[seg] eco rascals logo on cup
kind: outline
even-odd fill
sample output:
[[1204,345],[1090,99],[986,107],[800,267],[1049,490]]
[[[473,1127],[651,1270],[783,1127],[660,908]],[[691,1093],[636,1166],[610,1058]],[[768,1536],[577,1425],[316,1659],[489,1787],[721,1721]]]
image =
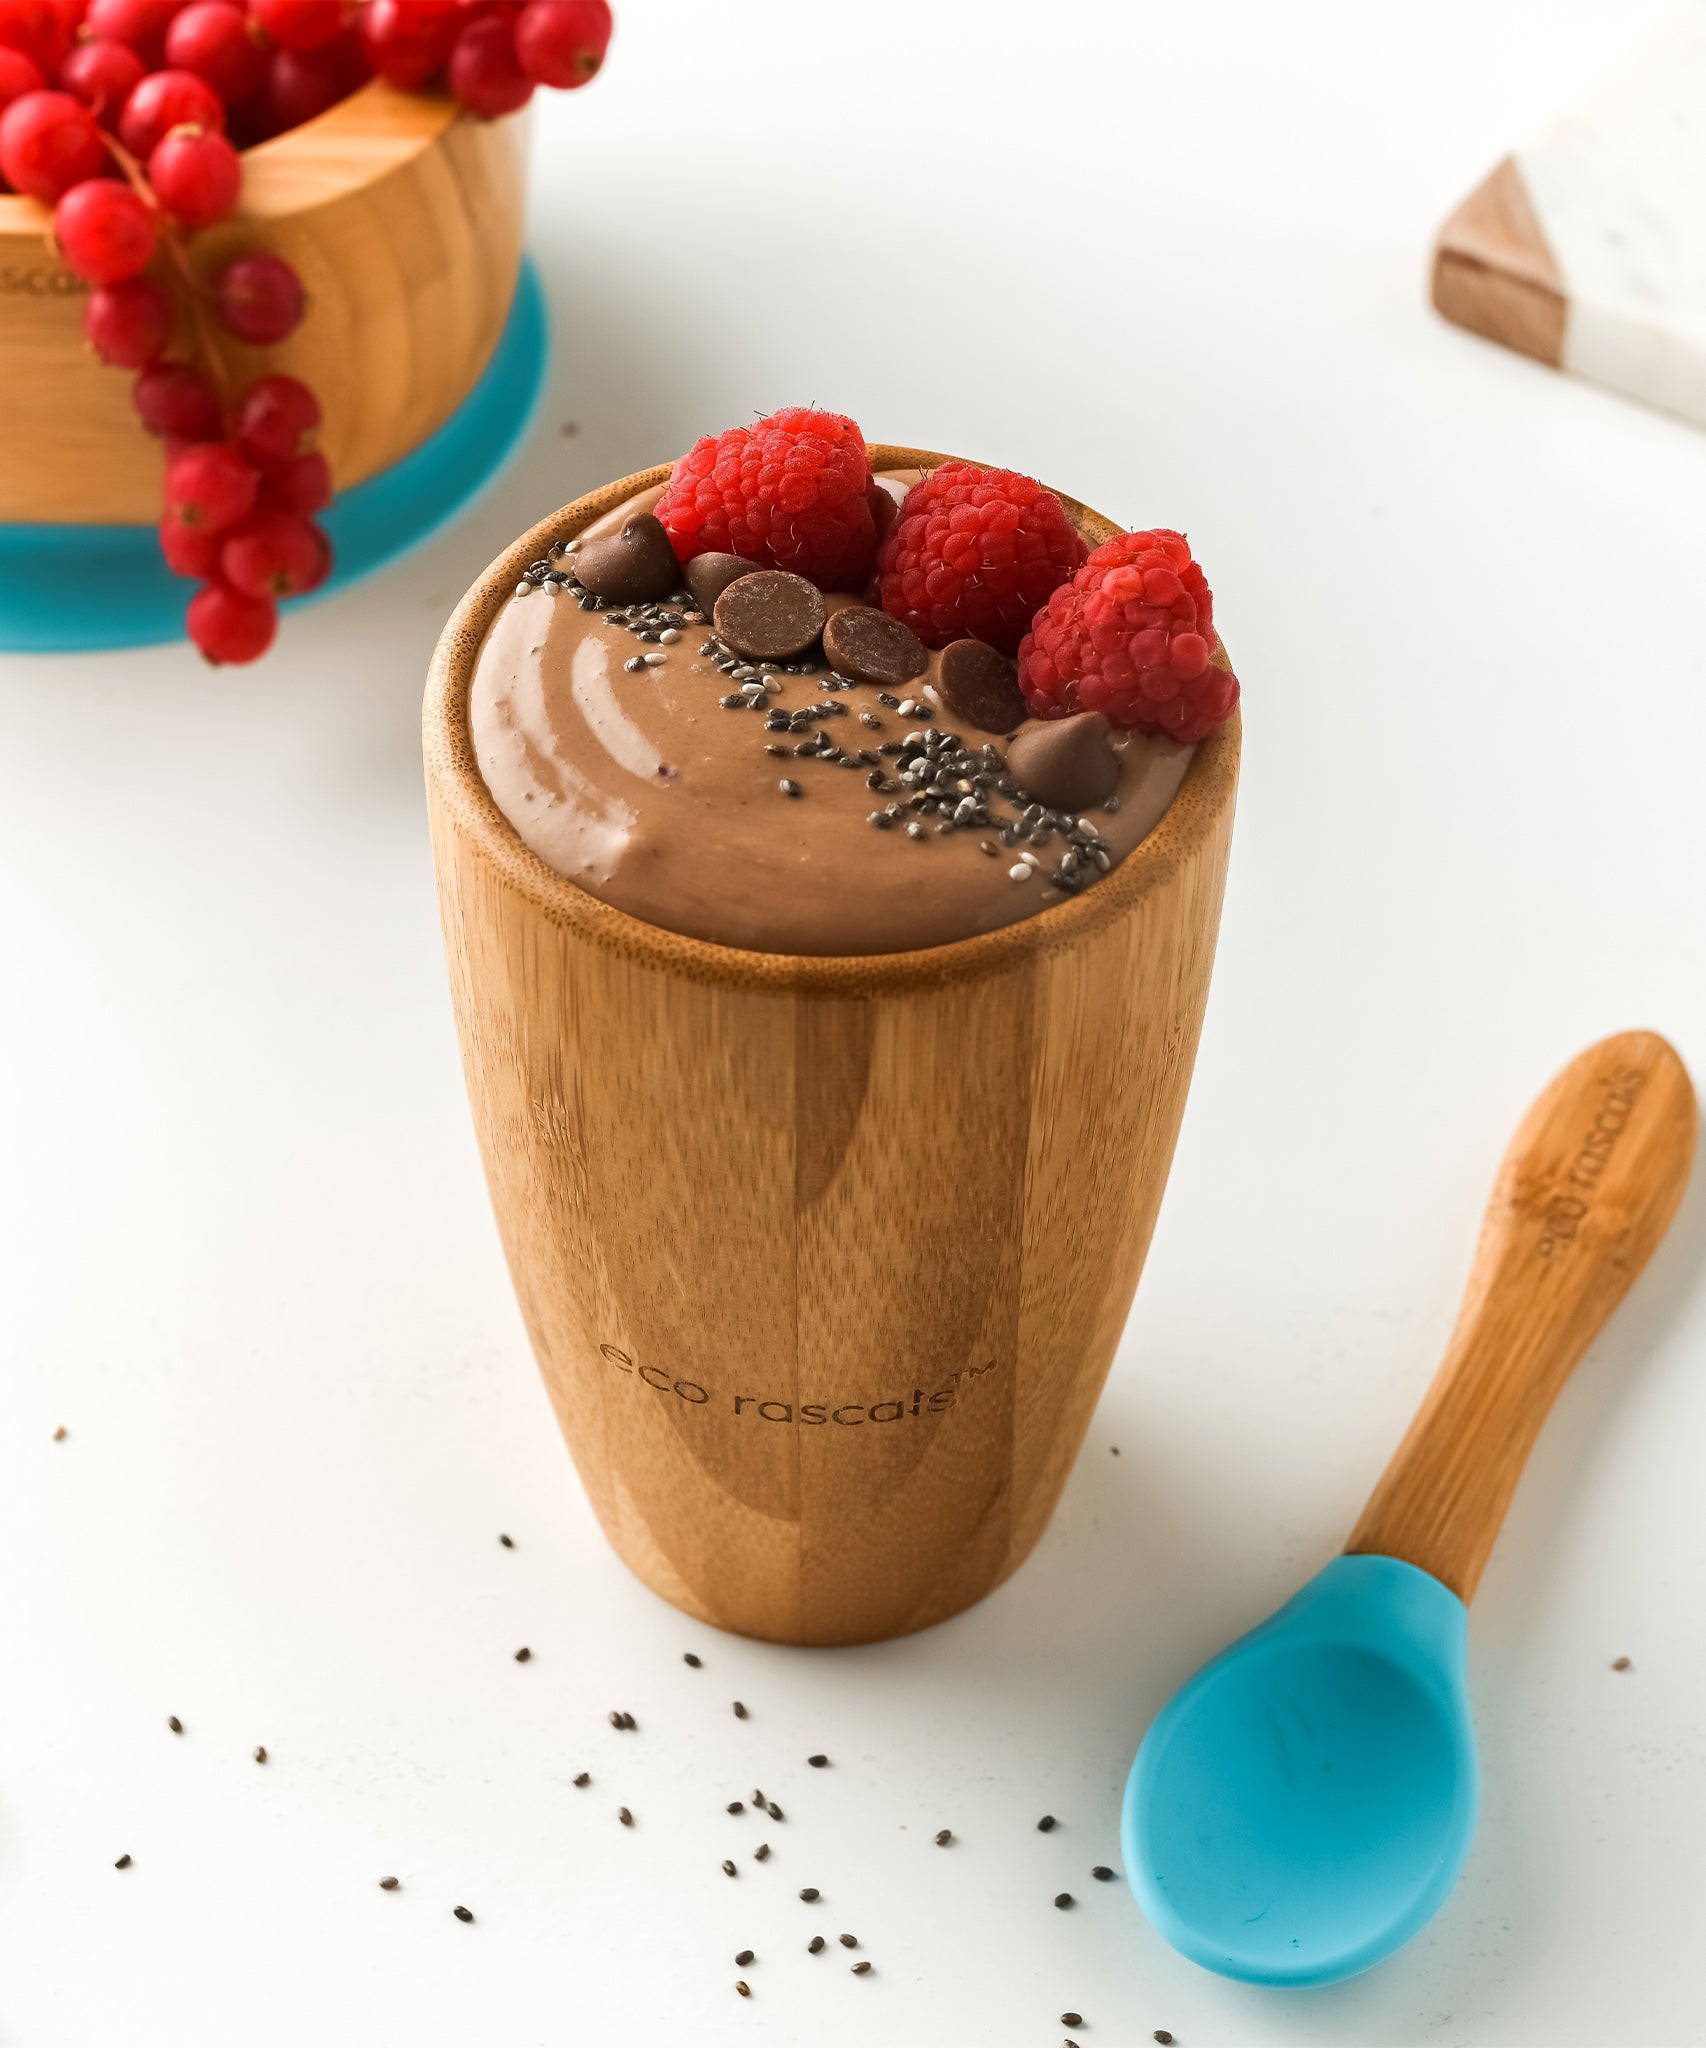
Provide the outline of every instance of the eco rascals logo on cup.
[[[801,1403],[744,1392],[731,1396],[733,1415],[778,1424],[850,1427],[932,1417],[953,1408],[964,1387],[996,1369],[992,1358],[979,1366],[951,1371],[945,1384],[930,1392],[918,1387],[870,1403],[816,1401]],[[608,1341],[599,1346],[601,1354],[615,1369],[693,1407],[712,1406],[714,1394],[698,1380],[672,1377],[660,1367],[637,1364],[631,1354]]]

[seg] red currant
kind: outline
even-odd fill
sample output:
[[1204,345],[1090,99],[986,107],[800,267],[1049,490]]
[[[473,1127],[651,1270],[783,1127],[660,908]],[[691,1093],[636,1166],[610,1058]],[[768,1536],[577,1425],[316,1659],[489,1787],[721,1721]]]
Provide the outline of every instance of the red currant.
[[42,72],[27,55],[8,46],[0,45],[0,113],[17,98],[43,89],[45,82]]
[[256,346],[269,346],[284,340],[300,322],[305,308],[305,295],[298,275],[289,263],[271,252],[259,252],[233,260],[213,283],[216,302],[225,327],[239,340]]
[[246,597],[220,580],[210,580],[191,600],[185,617],[189,637],[212,665],[252,662],[265,652],[275,636],[277,619],[276,606],[269,600]]
[[159,539],[162,555],[173,572],[180,576],[202,581],[218,575],[220,555],[224,543],[222,535],[180,525],[164,519],[159,526]]
[[608,0],[531,0],[517,21],[514,32],[516,54],[522,69],[540,85],[558,89],[575,89],[594,77],[602,63],[614,27]]
[[90,0],[83,20],[85,34],[117,39],[135,48],[152,70],[162,60],[164,36],[172,19],[182,5],[184,0]]
[[262,474],[258,503],[263,508],[290,512],[305,516],[318,512],[329,503],[332,495],[330,468],[325,457],[320,451],[310,451],[269,467]]
[[242,170],[238,154],[224,135],[203,129],[173,129],[157,144],[148,159],[148,178],[158,199],[184,226],[194,229],[209,225],[227,214],[234,208],[241,188]]
[[297,378],[274,372],[258,379],[242,396],[236,415],[236,441],[246,457],[263,467],[285,462],[301,453],[308,438],[320,424],[322,410],[313,392]]
[[226,122],[223,103],[206,81],[190,71],[162,70],[146,76],[125,102],[118,126],[119,138],[132,154],[145,162],[170,130],[184,125],[222,133]]
[[60,199],[54,213],[54,236],[71,271],[91,284],[103,287],[136,277],[153,257],[158,232],[153,210],[127,186],[110,179],[90,179],[71,187]]
[[95,38],[73,47],[60,69],[60,83],[102,120],[109,122],[145,77],[144,60],[129,46],[108,38]]
[[530,100],[535,83],[517,61],[514,35],[510,22],[499,15],[481,15],[462,30],[452,49],[448,69],[450,91],[466,109],[486,119],[496,118],[517,111]]
[[459,0],[368,0],[358,15],[359,28],[370,60],[380,77],[401,90],[419,91],[445,66],[455,37],[465,18]]
[[283,511],[262,510],[231,531],[225,539],[219,560],[226,582],[246,596],[279,598],[302,594],[322,581],[329,565],[329,549],[318,529],[306,518]]
[[281,50],[300,52],[315,49],[330,41],[342,28],[345,11],[339,0],[249,0],[250,15]]
[[181,451],[168,462],[165,479],[166,517],[169,522],[222,533],[244,519],[254,507],[259,480],[258,472],[235,448],[222,441],[200,443]]
[[199,75],[229,107],[245,101],[260,88],[266,73],[266,54],[253,32],[247,12],[233,0],[195,0],[174,17],[165,37],[165,56],[170,67]]
[[260,98],[265,132],[270,135],[283,133],[305,124],[344,99],[351,89],[332,49],[321,48],[306,52],[279,50],[270,57]]
[[214,386],[202,370],[184,362],[161,362],[144,369],[133,385],[133,404],[148,432],[186,444],[216,441],[222,431],[220,404]]
[[0,46],[18,51],[34,65],[43,79],[52,74],[60,62],[64,45],[63,29],[51,0],[0,0]]
[[17,191],[51,204],[73,185],[99,176],[105,166],[105,149],[95,119],[81,102],[65,93],[37,90],[14,100],[0,116],[0,172]]
[[169,342],[173,321],[172,305],[161,288],[145,277],[132,277],[94,290],[84,309],[84,334],[98,355],[111,366],[143,370],[158,360]]

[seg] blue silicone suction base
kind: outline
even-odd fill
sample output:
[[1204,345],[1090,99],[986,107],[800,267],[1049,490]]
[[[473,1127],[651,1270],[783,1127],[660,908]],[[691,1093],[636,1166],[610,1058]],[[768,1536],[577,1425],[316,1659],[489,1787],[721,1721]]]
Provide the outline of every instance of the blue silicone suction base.
[[[508,318],[490,362],[463,403],[435,433],[395,464],[336,497],[321,519],[334,544],[336,566],[326,585],[301,603],[310,603],[383,566],[448,522],[488,483],[514,449],[539,398],[548,357],[548,320],[536,270],[524,259]],[[182,639],[184,608],[195,586],[167,570],[152,527],[0,524],[0,652],[75,652],[140,646]]]

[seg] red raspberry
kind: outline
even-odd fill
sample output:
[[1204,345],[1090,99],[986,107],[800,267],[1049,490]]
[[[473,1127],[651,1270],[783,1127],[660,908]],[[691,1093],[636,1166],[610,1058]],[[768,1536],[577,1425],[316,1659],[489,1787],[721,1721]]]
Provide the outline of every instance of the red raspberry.
[[934,648],[970,635],[1011,654],[1037,608],[1085,560],[1085,549],[1057,497],[1028,476],[964,463],[946,463],[912,487],[882,545],[871,599]]
[[795,407],[780,410],[750,428],[738,427],[699,440],[674,466],[669,486],[656,511],[683,562],[704,552],[731,552],[765,566],[797,573],[825,589],[862,589],[876,553],[875,527],[868,496],[871,468],[858,424],[843,416]]
[[1169,530],[1125,533],[1097,548],[1069,584],[1055,590],[1018,649],[1019,681],[1034,716],[1050,720],[1088,709],[1102,712],[1116,725],[1189,742],[1199,741],[1226,721],[1239,698],[1239,685],[1232,672],[1210,663],[1215,643],[1210,589],[1183,536]]

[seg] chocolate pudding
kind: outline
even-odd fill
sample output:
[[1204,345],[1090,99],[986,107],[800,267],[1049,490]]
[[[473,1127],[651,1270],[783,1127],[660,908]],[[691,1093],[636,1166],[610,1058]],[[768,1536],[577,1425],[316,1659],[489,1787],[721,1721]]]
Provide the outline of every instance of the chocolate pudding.
[[[864,955],[932,947],[1019,921],[1090,887],[1153,831],[1181,786],[1193,746],[1112,726],[1099,713],[1029,721],[1010,657],[968,636],[934,650],[856,591],[818,590],[800,577],[710,552],[674,564],[659,553],[661,486],[638,494],[533,566],[494,620],[477,660],[468,711],[479,770],[504,817],[542,861],[592,895],[649,924],[720,945],[803,955]],[[874,481],[897,505],[919,473],[894,471]]]

